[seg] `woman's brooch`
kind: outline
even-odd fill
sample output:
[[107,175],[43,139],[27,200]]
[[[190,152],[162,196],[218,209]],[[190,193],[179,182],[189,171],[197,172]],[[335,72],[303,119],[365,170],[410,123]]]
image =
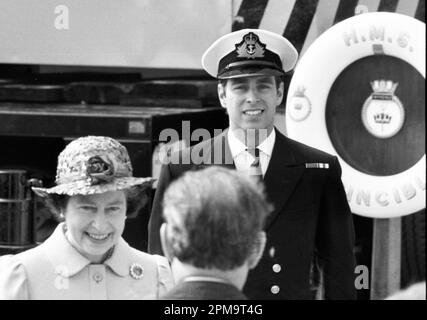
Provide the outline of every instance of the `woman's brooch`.
[[131,277],[137,280],[141,279],[143,276],[143,268],[140,264],[134,263],[130,266],[130,273]]

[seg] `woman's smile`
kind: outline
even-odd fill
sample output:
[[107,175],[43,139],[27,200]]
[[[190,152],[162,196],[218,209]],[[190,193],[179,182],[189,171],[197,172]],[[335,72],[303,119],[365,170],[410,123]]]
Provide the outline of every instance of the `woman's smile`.
[[108,238],[110,237],[111,233],[100,234],[85,232],[84,234],[86,235],[92,240],[96,243],[105,243]]

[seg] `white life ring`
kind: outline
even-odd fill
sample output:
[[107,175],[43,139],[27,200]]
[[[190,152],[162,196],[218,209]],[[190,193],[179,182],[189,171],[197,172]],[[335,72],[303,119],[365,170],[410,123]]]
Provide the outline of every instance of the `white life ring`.
[[289,137],[337,156],[342,167],[342,178],[352,212],[359,215],[375,218],[389,218],[407,215],[425,209],[426,199],[425,185],[426,165],[425,153],[419,161],[408,169],[400,173],[386,176],[374,176],[358,171],[343,160],[336,151],[328,134],[325,116],[327,98],[333,84],[342,71],[352,63],[362,58],[374,55],[374,50],[383,50],[382,54],[392,56],[403,60],[414,67],[425,80],[425,57],[426,53],[425,24],[411,17],[394,13],[379,12],[361,14],[343,21],[330,28],[317,39],[301,58],[297,66],[289,87],[286,106],[286,129]]

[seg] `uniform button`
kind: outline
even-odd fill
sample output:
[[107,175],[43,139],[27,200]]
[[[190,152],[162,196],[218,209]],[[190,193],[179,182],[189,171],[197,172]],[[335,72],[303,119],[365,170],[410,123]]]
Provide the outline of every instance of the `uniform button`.
[[279,293],[280,289],[280,287],[276,285],[274,285],[271,287],[271,291],[274,295],[275,294]]
[[103,280],[103,276],[99,273],[95,273],[94,275],[93,273],[93,280],[98,283],[102,281]]
[[275,249],[276,248],[272,247],[269,249],[269,254],[272,259],[275,255]]
[[274,264],[272,267],[272,268],[275,273],[279,273],[281,270],[282,269],[280,264]]

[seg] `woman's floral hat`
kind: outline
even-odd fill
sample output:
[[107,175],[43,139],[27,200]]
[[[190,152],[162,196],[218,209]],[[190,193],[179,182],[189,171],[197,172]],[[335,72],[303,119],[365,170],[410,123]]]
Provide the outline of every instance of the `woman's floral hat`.
[[101,193],[112,191],[123,190],[138,185],[147,187],[151,186],[155,179],[150,177],[142,178],[132,177],[133,170],[127,150],[124,146],[114,139],[102,136],[87,136],[75,140],[68,144],[64,150],[58,155],[58,163],[56,177],[56,186],[49,188],[32,187],[32,189],[38,196],[45,197],[51,194],[62,194],[71,196],[76,195],[85,195]]

